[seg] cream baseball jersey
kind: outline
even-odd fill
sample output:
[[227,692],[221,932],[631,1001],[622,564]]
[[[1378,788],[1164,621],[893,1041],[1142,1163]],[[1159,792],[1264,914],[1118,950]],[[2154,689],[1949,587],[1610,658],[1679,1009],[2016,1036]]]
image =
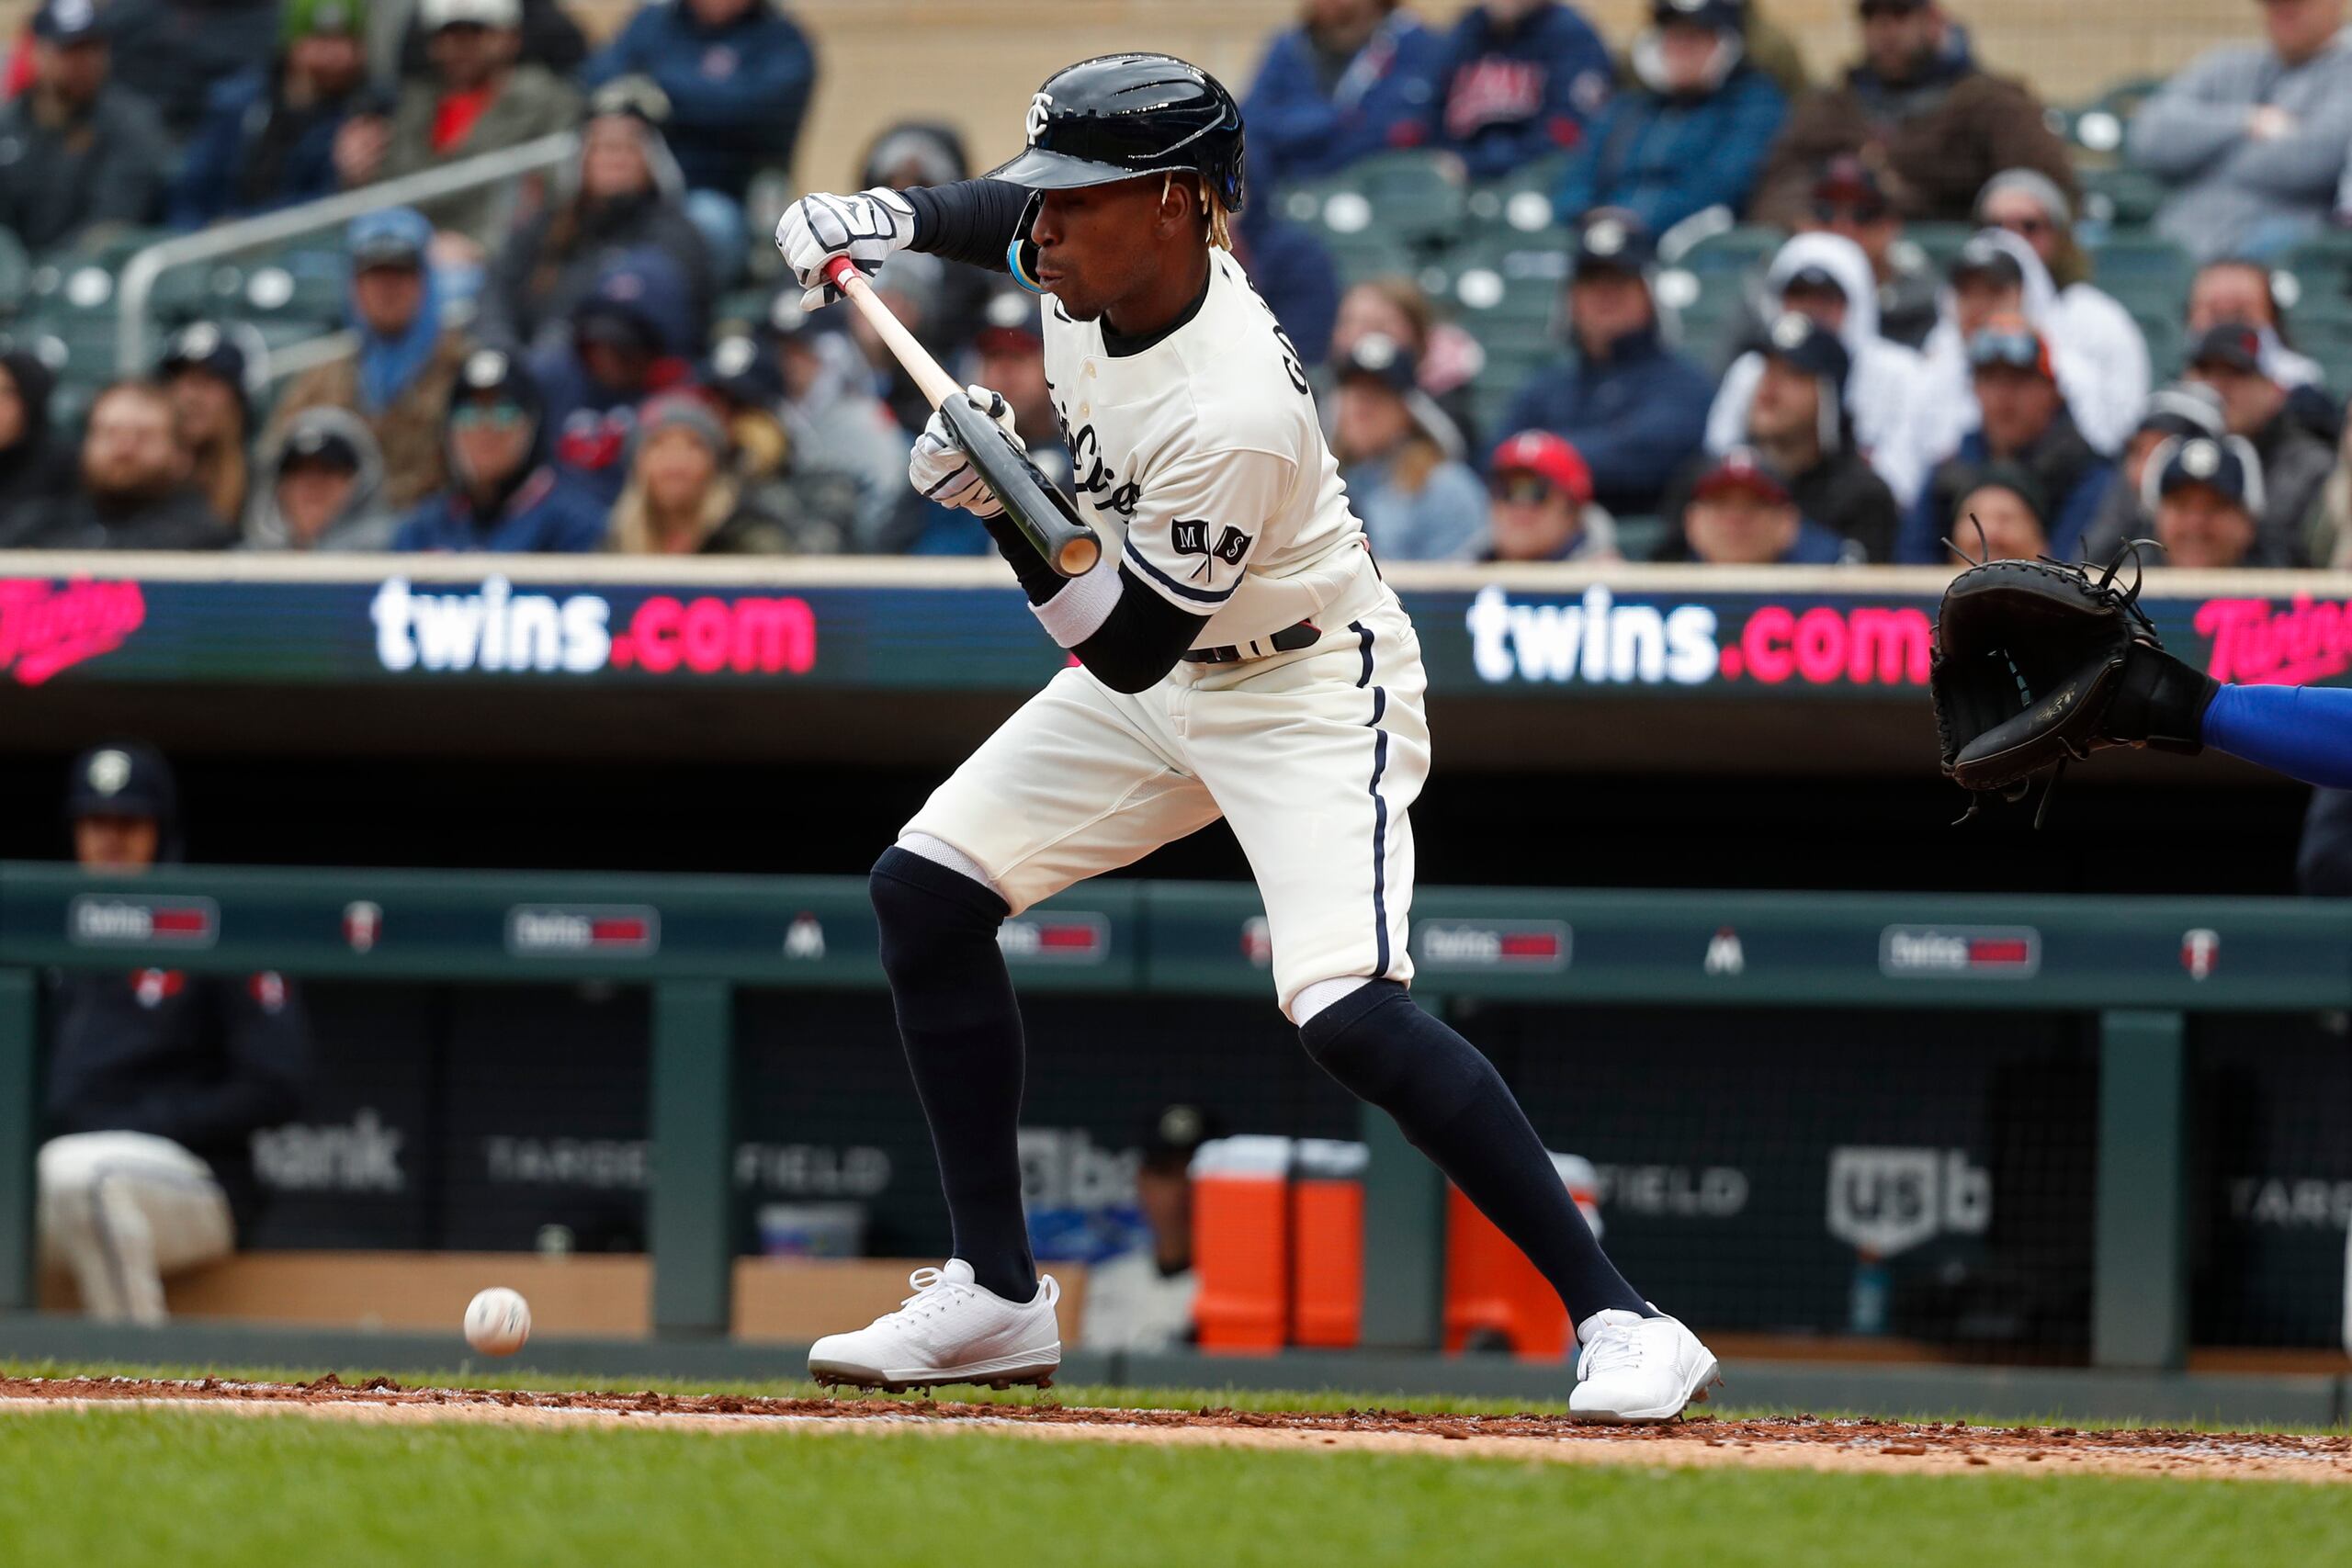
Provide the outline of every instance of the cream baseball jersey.
[[1323,435],[1301,359],[1234,257],[1212,250],[1208,288],[1193,317],[1133,353],[1110,353],[1100,321],[1075,321],[1050,295],[1042,300],[1046,374],[1072,462],[1072,481],[1080,513],[1103,535],[1105,550],[1171,604],[1212,618],[1195,643],[1204,648],[1246,641],[1311,617],[1369,566],[1364,537]]

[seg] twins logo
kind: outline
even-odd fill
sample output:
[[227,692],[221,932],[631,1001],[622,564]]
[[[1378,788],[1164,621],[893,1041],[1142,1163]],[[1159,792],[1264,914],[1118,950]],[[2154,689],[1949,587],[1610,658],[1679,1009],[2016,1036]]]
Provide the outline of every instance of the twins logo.
[[1251,541],[1250,536],[1230,525],[1226,525],[1213,547],[1208,543],[1208,523],[1204,520],[1176,520],[1171,525],[1171,545],[1178,554],[1202,558],[1193,575],[1197,577],[1209,570],[1211,558],[1228,565],[1238,565],[1247,556]]
[[1050,94],[1040,92],[1035,94],[1028,109],[1025,123],[1026,142],[1035,146],[1046,127],[1053,102]]

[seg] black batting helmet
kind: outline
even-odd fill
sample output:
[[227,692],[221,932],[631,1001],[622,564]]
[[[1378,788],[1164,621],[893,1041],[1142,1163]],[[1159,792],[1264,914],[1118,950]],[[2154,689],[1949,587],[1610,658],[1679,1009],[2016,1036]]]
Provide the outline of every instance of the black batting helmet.
[[1026,122],[1028,148],[989,175],[1033,190],[1067,189],[1105,184],[1159,172],[1195,172],[1228,213],[1239,213],[1245,199],[1243,123],[1238,104],[1219,82],[1197,67],[1166,54],[1133,53],[1098,57],[1069,66],[1048,79],[1033,99]]

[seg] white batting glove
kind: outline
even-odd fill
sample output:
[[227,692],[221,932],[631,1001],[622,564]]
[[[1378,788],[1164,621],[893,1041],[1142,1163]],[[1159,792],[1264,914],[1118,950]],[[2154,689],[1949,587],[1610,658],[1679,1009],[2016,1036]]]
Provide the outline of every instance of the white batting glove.
[[[967,510],[986,520],[1001,514],[1002,503],[971,466],[967,456],[949,433],[943,416],[935,411],[913,446],[909,457],[909,480],[920,493],[945,507]],[[1017,448],[1022,446],[1008,402],[1000,393],[976,385],[967,389],[971,405],[995,421]]]
[[824,279],[824,268],[832,258],[846,255],[870,278],[888,256],[912,243],[915,214],[902,196],[884,186],[854,195],[813,194],[793,204],[778,221],[775,242],[804,289],[803,309],[814,310],[842,297]]

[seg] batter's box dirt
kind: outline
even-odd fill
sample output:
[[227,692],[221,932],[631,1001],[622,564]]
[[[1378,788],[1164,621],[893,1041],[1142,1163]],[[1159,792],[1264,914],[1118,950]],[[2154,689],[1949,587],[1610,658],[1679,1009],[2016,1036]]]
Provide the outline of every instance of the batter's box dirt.
[[1975,1473],[1990,1471],[2120,1473],[2338,1483],[2352,1481],[2352,1436],[1978,1426],[1958,1421],[1906,1423],[1795,1416],[1739,1420],[1700,1417],[1653,1428],[1598,1427],[1543,1415],[1459,1416],[1371,1409],[1329,1413],[1127,1409],[960,1404],[954,1401],[671,1395],[651,1391],[559,1393],[403,1387],[386,1377],[347,1386],[332,1374],[306,1385],[170,1380],[0,1378],[0,1412],[34,1413],[119,1403],[255,1414],[287,1413],[370,1421],[488,1420],[547,1426],[662,1424],[699,1430],[789,1429],[902,1434],[993,1433],[1043,1438],[1152,1443],[1199,1443],[1307,1450],[1340,1448],[1587,1462]]

